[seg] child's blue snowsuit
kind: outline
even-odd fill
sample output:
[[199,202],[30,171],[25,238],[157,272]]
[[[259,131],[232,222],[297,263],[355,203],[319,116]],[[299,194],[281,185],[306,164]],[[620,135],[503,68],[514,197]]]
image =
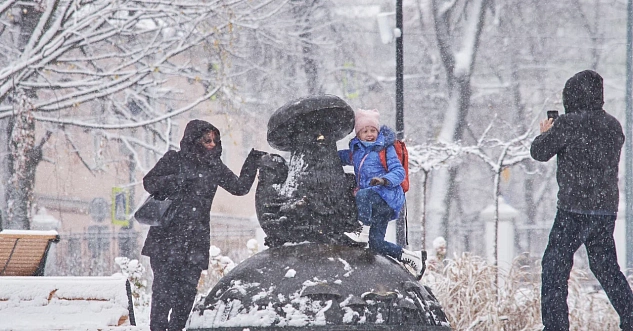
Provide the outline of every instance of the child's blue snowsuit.
[[[386,126],[382,126],[375,142],[371,143],[363,142],[356,137],[349,142],[350,149],[338,151],[339,157],[344,165],[353,165],[355,174],[357,187],[356,200],[359,220],[364,224],[370,226],[369,235],[369,247],[379,253],[400,259],[402,252],[402,247],[384,240],[388,223],[392,220],[398,218],[405,201],[404,191],[400,185],[405,177],[405,172],[393,146],[396,139],[395,133]],[[388,183],[384,186],[370,186],[370,180],[375,177],[385,178]],[[380,160],[379,151],[386,148],[387,171]]]

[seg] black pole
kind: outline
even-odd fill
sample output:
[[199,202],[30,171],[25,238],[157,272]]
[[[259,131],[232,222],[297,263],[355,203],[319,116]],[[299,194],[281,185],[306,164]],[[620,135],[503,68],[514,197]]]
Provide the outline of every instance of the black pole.
[[[396,27],[399,31],[399,36],[396,37],[396,124],[397,138],[401,140],[404,138],[404,112],[403,108],[404,104],[403,89],[403,15],[402,0],[396,0]],[[396,234],[396,240],[398,245],[403,246],[407,244],[406,233],[406,227],[405,220],[406,210],[403,210],[400,215],[397,221]]]
[[403,17],[402,0],[396,0],[396,28],[400,31],[400,35],[396,39],[396,123],[397,139],[404,139],[404,113],[403,108],[404,104],[403,91]]
[[629,270],[633,269],[633,122],[632,105],[633,101],[632,96],[633,71],[632,62],[633,52],[632,45],[633,23],[633,7],[632,0],[628,0],[627,5],[627,23],[626,70],[626,79],[625,98],[626,102],[625,115],[625,135],[626,139],[625,144],[625,209],[626,247],[626,269]]

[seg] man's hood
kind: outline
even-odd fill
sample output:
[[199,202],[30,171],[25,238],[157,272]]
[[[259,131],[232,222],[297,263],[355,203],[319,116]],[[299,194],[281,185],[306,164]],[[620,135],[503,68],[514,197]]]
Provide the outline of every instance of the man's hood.
[[604,104],[603,91],[603,79],[597,72],[590,70],[586,70],[576,74],[567,81],[563,91],[563,102],[566,113],[570,113],[586,111],[601,110]]
[[208,122],[201,120],[192,120],[187,125],[185,129],[184,135],[180,142],[181,153],[190,154],[204,154],[207,152],[199,141],[203,135],[211,131],[215,133],[216,146],[210,151],[213,155],[218,157],[221,155],[222,149],[219,129]]

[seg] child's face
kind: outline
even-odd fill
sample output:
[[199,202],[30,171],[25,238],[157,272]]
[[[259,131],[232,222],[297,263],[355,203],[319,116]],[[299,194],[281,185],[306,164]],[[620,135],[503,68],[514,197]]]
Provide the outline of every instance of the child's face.
[[370,141],[368,142],[376,141],[379,132],[377,128],[370,126],[368,126],[364,128],[357,132],[357,137],[362,141]]

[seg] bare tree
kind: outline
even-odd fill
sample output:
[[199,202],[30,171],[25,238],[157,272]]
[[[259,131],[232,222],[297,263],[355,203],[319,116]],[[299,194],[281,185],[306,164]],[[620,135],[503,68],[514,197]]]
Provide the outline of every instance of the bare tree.
[[[330,93],[342,95],[341,80],[336,79],[339,73],[354,70],[343,66],[347,58],[354,59],[354,54],[351,50],[357,42],[347,35],[346,28],[349,24],[332,14],[332,9],[337,7],[331,1],[311,0],[279,1],[279,0],[251,6],[252,14],[235,23],[241,28],[230,52],[232,65],[230,69],[230,79],[236,95],[235,101],[239,101],[240,110],[256,116],[267,115],[289,100],[311,94]],[[275,16],[259,14],[264,7]]]
[[[530,144],[534,134],[530,128],[522,134],[507,141],[487,138],[488,133],[494,124],[491,122],[489,126],[482,135],[475,146],[464,148],[464,153],[476,156],[487,164],[494,174],[493,179],[493,189],[492,194],[494,201],[494,241],[493,243],[494,257],[493,263],[496,267],[498,259],[498,250],[497,246],[498,238],[499,209],[500,183],[501,176],[503,171],[508,168],[531,159],[530,152]],[[498,156],[490,156],[490,152],[499,149]]]
[[426,245],[426,234],[427,222],[426,215],[427,205],[426,200],[429,176],[432,171],[439,168],[451,166],[450,161],[460,156],[462,147],[454,143],[438,142],[434,144],[429,144],[415,145],[408,148],[409,156],[409,168],[411,173],[422,172],[421,185],[422,192],[419,203],[421,210],[420,221],[422,232],[421,245],[423,249]]
[[[217,73],[207,70],[207,66],[187,56],[206,40],[223,45],[231,33],[233,19],[242,15],[233,10],[241,1],[234,2],[232,8],[223,1],[193,1],[183,0],[163,1],[53,0],[27,1],[7,0],[0,5],[0,46],[5,51],[0,53],[0,118],[4,119],[8,139],[0,139],[2,143],[14,147],[2,149],[9,152],[2,172],[5,177],[4,207],[10,206],[3,226],[11,228],[28,228],[35,170],[41,159],[41,150],[51,133],[46,133],[37,144],[34,134],[35,125],[47,126],[49,132],[63,132],[74,125],[96,131],[113,130],[106,136],[134,149],[144,148],[156,154],[164,153],[170,146],[170,118],[193,108],[217,93],[222,85]],[[149,143],[137,138],[139,129],[146,132],[157,142]]]
[[[471,79],[487,10],[490,6],[490,0],[454,0],[448,1],[432,0],[435,33],[439,50],[446,76],[446,86],[448,90],[448,101],[438,139],[445,142],[458,142],[463,138],[464,130],[471,100]],[[448,216],[457,173],[457,168],[439,169],[433,180],[432,187],[431,204],[429,230],[432,236],[442,235],[448,239]]]

